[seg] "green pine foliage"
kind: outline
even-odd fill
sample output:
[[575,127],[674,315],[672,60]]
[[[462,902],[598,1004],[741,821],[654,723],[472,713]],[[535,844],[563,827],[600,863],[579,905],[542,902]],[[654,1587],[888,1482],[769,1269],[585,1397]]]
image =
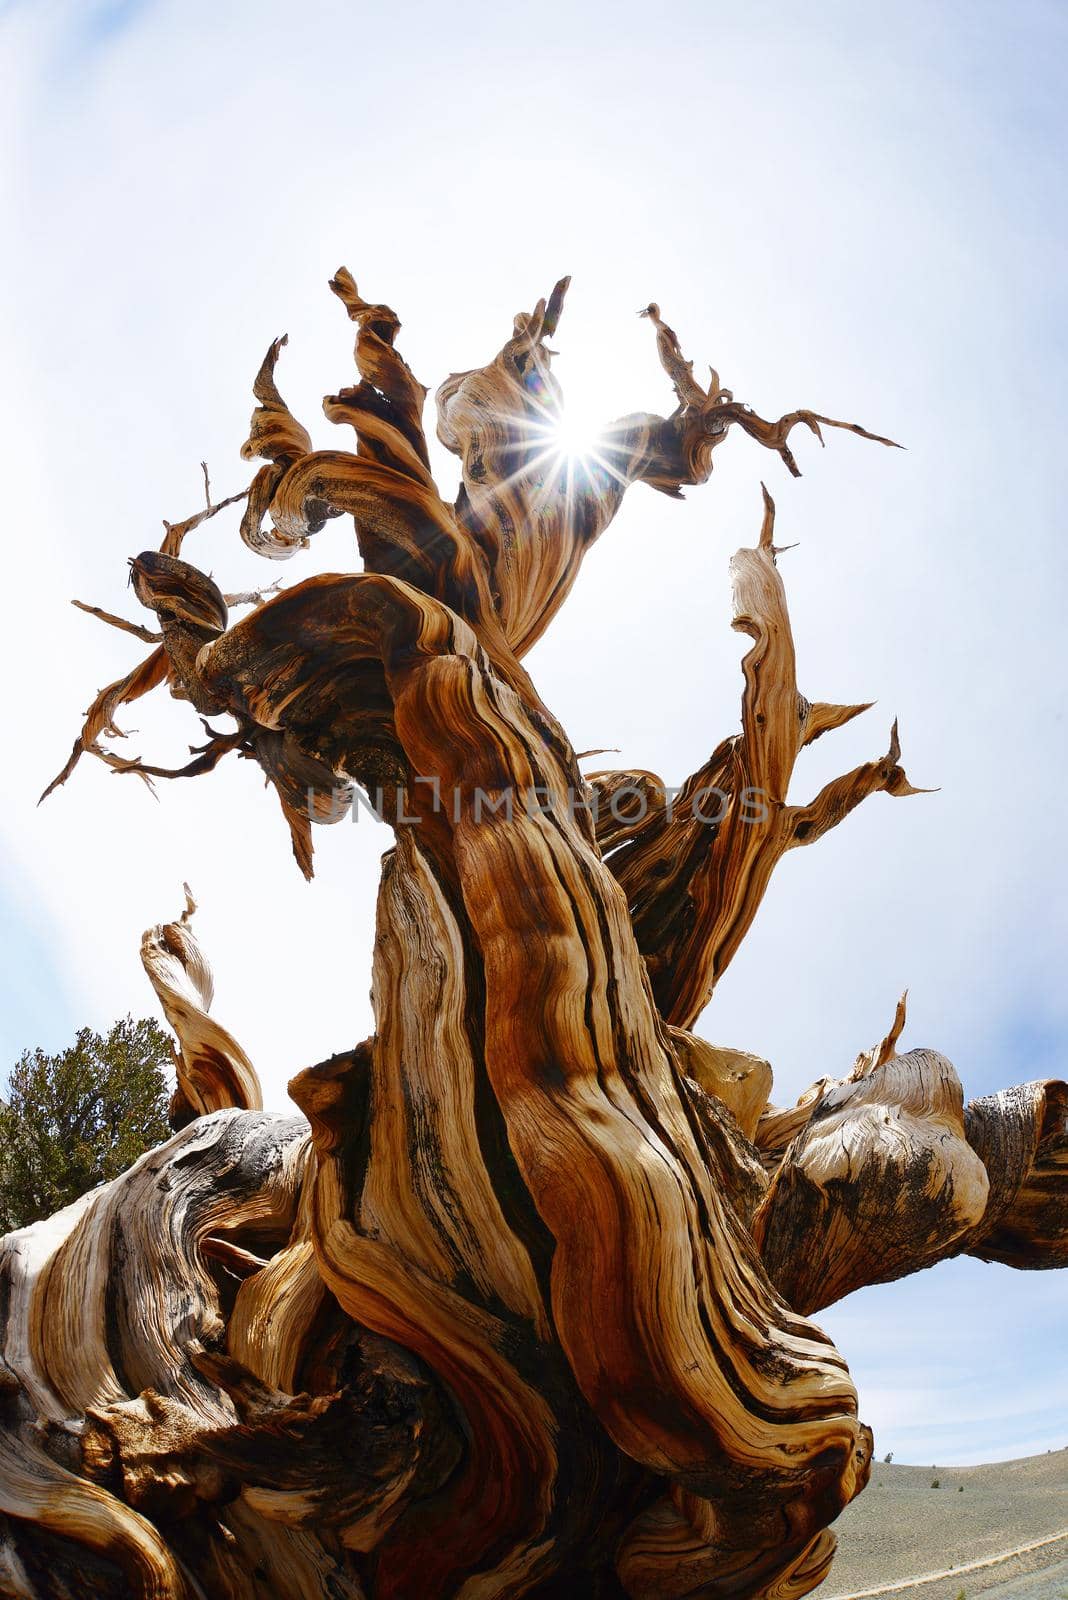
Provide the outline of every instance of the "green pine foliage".
[[170,1038],[153,1020],[124,1018],[103,1037],[86,1027],[80,1030],[73,1044],[55,1056],[38,1049],[25,1051],[10,1075],[6,1098],[0,1101],[0,1234],[50,1215],[88,1190],[124,1171],[141,1153],[171,1136],[167,1118],[168,1086],[165,1074],[173,1059]]

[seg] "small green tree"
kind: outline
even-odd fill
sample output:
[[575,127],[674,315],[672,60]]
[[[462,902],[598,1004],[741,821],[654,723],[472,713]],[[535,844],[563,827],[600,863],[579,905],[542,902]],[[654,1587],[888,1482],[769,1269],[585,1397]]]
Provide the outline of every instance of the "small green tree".
[[73,1044],[55,1056],[38,1049],[25,1051],[10,1075],[6,1100],[0,1101],[0,1234],[50,1215],[91,1188],[120,1174],[144,1151],[171,1136],[167,1116],[168,1088],[165,1072],[173,1057],[169,1037],[153,1020],[124,1018],[103,1037],[86,1027],[80,1030]]

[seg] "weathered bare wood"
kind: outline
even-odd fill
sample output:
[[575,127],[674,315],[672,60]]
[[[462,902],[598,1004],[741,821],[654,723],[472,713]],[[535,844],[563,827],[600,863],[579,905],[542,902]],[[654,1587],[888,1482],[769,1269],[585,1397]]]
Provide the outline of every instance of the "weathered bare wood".
[[776,563],[773,503],[765,488],[763,525],[757,547],[738,551],[731,564],[735,627],[754,641],[743,662],[742,732],[719,744],[707,763],[673,797],[653,774],[642,773],[591,774],[597,810],[599,842],[626,895],[635,933],[647,964],[657,1002],[665,1021],[691,1028],[752,923],[777,862],[789,848],[814,842],[871,794],[882,791],[898,797],[917,793],[898,764],[900,752],[895,722],[887,755],[829,783],[809,806],[788,804],[787,792],[800,749],[868,708],[809,703],[799,692],[785,591]]
[[754,1222],[754,1234],[772,1278],[792,1305],[811,1313],[866,1284],[887,1281],[929,1265],[951,1253],[953,1245],[982,1220],[988,1197],[988,1177],[982,1161],[965,1139],[961,1085],[950,1063],[933,1052],[920,1050],[897,1056],[862,1076],[829,1089],[783,1157]]
[[851,1072],[841,1080],[821,1079],[789,1109],[766,1107],[754,1134],[772,1179],[754,1222],[754,1233],[774,1282],[797,1308],[815,1311],[865,1284],[890,1280],[963,1251],[1018,1267],[1057,1267],[1068,1262],[1068,1086],[1058,1081],[1034,1082],[966,1104],[952,1064],[931,1050],[896,1051],[906,1018],[903,996],[889,1034],[874,1049],[860,1054]]
[[191,1119],[223,1108],[262,1109],[262,1096],[256,1071],[235,1039],[208,1015],[214,992],[212,973],[189,924],[197,906],[185,885],[186,907],[178,920],[147,930],[142,939],[141,960],[167,1020],[177,1036],[179,1047],[176,1053],[177,1087],[170,1111],[172,1126],[179,1128]]
[[[826,1576],[835,1545],[828,1526],[866,1481],[873,1447],[844,1360],[808,1313],[866,1282],[884,1281],[962,1250],[1027,1267],[1068,1261],[1068,1089],[1034,1084],[965,1106],[955,1070],[932,1050],[897,1051],[906,1016],[841,1079],[823,1078],[793,1108],[772,1107],[770,1064],[695,1033],[698,1015],[746,932],[782,853],[816,840],[870,794],[910,795],[894,726],[888,751],[796,806],[787,791],[800,751],[868,707],[808,701],[799,692],[769,495],[758,543],[733,557],[734,627],[747,634],[741,724],[676,796],[648,771],[582,774],[570,743],[523,666],[632,483],[673,495],[708,478],[714,451],[736,424],[798,471],[787,441],[793,426],[859,429],[802,409],[767,423],[711,378],[705,389],[656,304],[646,308],[678,407],[613,423],[585,459],[569,458],[555,436],[564,401],[551,362],[568,280],[515,321],[511,336],[487,365],[451,375],[436,393],[438,438],[461,459],[462,489],[450,505],[435,484],[422,422],[426,392],[395,347],[400,320],[341,269],[330,284],[354,324],[357,382],[324,400],[326,417],[355,430],[355,450],[316,451],[275,382],[282,338],[261,364],[245,458],[263,461],[246,493],[215,504],[205,467],[205,507],[131,562],[133,589],[157,628],[100,618],[161,642],[146,661],[95,699],[59,784],[86,750],[141,778],[202,775],[231,751],[257,762],[278,796],[300,869],[312,874],[312,826],[344,817],[361,789],[395,831],[379,890],[373,979],[374,1037],[296,1075],[289,1089],[304,1117],[265,1116],[253,1064],[210,1013],[211,976],[184,914],[144,935],[142,960],[176,1038],[175,1138],[66,1212],[0,1242],[0,1591],[33,1600],[80,1594],[224,1600],[451,1600],[802,1596]],[[292,558],[331,517],[352,515],[361,570],[230,596],[185,556],[185,539],[227,505],[244,500],[240,537],[269,559]],[[199,713],[208,737],[183,768],[168,770],[108,750],[120,706],[164,683]]]
[[992,1198],[979,1226],[967,1242],[968,1251],[984,1259],[1027,1268],[1048,1268],[1068,1265],[1068,1086],[1061,1080],[1031,1082],[970,1103],[965,1110],[968,1137],[991,1174]]

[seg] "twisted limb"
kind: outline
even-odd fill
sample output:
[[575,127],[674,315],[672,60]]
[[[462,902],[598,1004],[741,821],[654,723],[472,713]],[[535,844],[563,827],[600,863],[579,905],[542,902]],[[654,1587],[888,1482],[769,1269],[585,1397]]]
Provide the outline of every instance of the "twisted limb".
[[831,782],[807,805],[790,804],[787,795],[797,758],[806,745],[870,708],[865,704],[810,703],[798,690],[793,642],[784,586],[776,562],[773,503],[765,488],[763,522],[757,547],[738,551],[731,562],[734,626],[754,641],[743,661],[742,732],[719,743],[708,762],[675,793],[652,773],[604,772],[590,775],[600,846],[625,894],[636,939],[645,959],[658,1007],[665,1020],[685,1030],[693,1026],[752,923],[779,859],[791,848],[814,843],[870,795],[883,791],[897,797],[920,793],[902,771],[896,721],[887,754]]

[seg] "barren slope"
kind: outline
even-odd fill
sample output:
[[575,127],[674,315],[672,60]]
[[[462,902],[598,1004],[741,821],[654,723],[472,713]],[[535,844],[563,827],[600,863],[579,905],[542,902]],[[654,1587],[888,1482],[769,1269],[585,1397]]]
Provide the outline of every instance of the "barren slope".
[[[892,1585],[893,1600],[955,1600],[962,1588],[968,1598],[981,1593],[989,1600],[1059,1600],[1068,1595],[1068,1449],[1020,1460],[960,1469],[877,1463],[869,1487],[838,1519],[839,1552],[829,1577],[818,1593],[830,1600]],[[908,1582],[935,1573],[946,1573],[944,1578],[922,1583]],[[1022,1551],[1008,1560],[994,1559],[1015,1551]]]

